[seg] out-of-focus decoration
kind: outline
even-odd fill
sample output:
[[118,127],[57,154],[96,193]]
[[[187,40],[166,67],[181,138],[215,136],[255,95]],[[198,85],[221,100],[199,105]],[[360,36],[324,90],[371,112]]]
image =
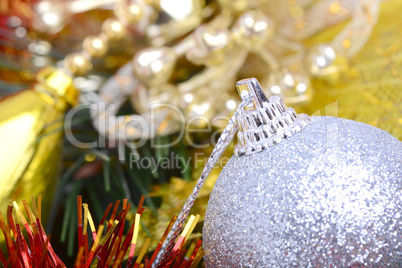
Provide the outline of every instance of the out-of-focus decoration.
[[[143,137],[150,138],[178,131],[181,125],[176,122],[181,119],[164,109],[156,109],[155,129],[159,129],[163,125],[163,131],[153,131],[149,128],[144,128],[145,123],[150,123],[149,114],[152,113],[150,106],[146,109],[144,103],[152,104],[152,107],[164,105],[165,95],[174,100],[171,104],[183,111],[185,119],[201,115],[210,120],[215,116],[222,115],[228,116],[235,108],[231,104],[235,100],[232,89],[229,85],[243,74],[247,55],[254,55],[260,63],[258,74],[271,95],[279,95],[287,102],[298,106],[307,105],[315,93],[310,78],[330,77],[334,70],[334,65],[354,56],[367,41],[378,18],[379,1],[358,2],[354,1],[344,1],[340,2],[324,1],[309,5],[305,3],[280,1],[276,4],[257,0],[255,4],[244,3],[235,9],[229,8],[226,2],[218,2],[221,8],[214,11],[215,4],[204,5],[201,1],[194,0],[182,5],[182,8],[172,9],[163,1],[159,2],[157,25],[149,24],[144,31],[148,34],[152,33],[159,27],[157,42],[152,37],[150,46],[137,52],[133,60],[133,66],[127,65],[101,89],[98,98],[92,98],[92,102],[103,102],[105,108],[92,111],[93,122],[101,134],[107,137],[133,139]],[[329,27],[342,24],[344,28],[330,39],[313,47],[306,46],[303,41]],[[116,117],[118,109],[109,110],[110,104],[120,106],[130,95],[134,109],[142,112],[137,116]],[[193,65],[200,66],[201,70],[190,76],[181,77],[173,76],[174,70],[180,70],[178,63],[183,56]],[[181,22],[182,17],[186,28],[171,28],[166,32],[162,29]],[[130,82],[120,83],[122,73],[129,74],[135,74],[124,78]],[[158,21],[166,14],[170,15],[161,25]],[[190,15],[195,23],[185,23]],[[218,96],[210,93],[217,91],[222,92]],[[180,14],[186,10],[188,17]],[[198,128],[203,124],[192,123]],[[191,68],[187,67],[187,72],[192,73]],[[130,90],[120,90],[128,86]],[[203,111],[201,107],[210,107]],[[99,122],[105,122],[104,126]]]
[[[126,198],[123,202],[122,207],[119,211],[120,200],[116,201],[115,205],[109,204],[99,225],[95,227],[88,204],[82,202],[82,196],[77,196],[77,222],[71,224],[78,224],[78,241],[79,247],[73,267],[84,268],[96,264],[101,267],[120,267],[127,261],[127,267],[151,267],[154,263],[155,257],[173,224],[175,216],[171,221],[156,247],[151,259],[147,258],[148,248],[152,241],[149,237],[140,244],[138,240],[141,217],[145,209],[142,205],[146,196],[142,197],[128,232],[124,234],[124,227],[131,205]],[[41,196],[38,197],[38,203],[32,195],[32,209],[24,198],[22,202],[25,211],[25,215],[16,201],[7,207],[6,220],[0,215],[0,226],[6,241],[8,255],[7,259],[0,249],[0,263],[5,267],[11,266],[16,267],[67,267],[54,250],[43,228],[41,218]],[[201,261],[204,254],[201,245],[202,241],[190,237],[199,219],[199,215],[190,217],[184,230],[166,262],[162,263],[157,267],[169,267],[173,264],[182,267],[195,267]],[[134,255],[141,244],[138,256],[134,260]],[[28,239],[23,236],[24,228],[27,234]],[[125,256],[128,251],[128,260]]]
[[49,33],[54,34],[60,32],[71,20],[74,14],[81,13],[90,10],[94,9],[99,8],[108,4],[114,4],[118,2],[118,0],[96,0],[98,1],[91,0],[57,1],[44,0],[42,1],[37,1],[33,6],[34,15],[33,26],[40,31]]
[[220,175],[211,195],[204,224],[203,235],[207,265],[212,267],[229,266],[271,266],[276,267],[296,265],[346,266],[363,265],[398,266],[402,253],[400,249],[401,225],[401,216],[398,212],[402,200],[400,190],[402,165],[400,161],[402,149],[402,143],[383,130],[358,122],[332,117],[309,117],[305,115],[297,115],[293,109],[287,108],[278,96],[267,97],[256,79],[239,80],[237,88],[242,101],[222,135],[210,157],[198,182],[168,236],[169,242],[162,248],[169,252],[208,174],[238,129],[238,144],[235,148],[236,155],[231,158]]
[[[75,105],[78,101],[77,91],[72,84],[72,79],[56,69],[48,67],[37,74],[38,83],[32,89],[23,91],[0,100],[0,146],[3,152],[0,156],[0,166],[1,176],[0,180],[1,188],[0,195],[1,209],[5,210],[9,200],[24,198],[29,198],[32,193],[48,192],[50,196],[56,182],[53,178],[57,177],[59,165],[58,163],[61,150],[61,142],[63,134],[63,123],[64,113],[69,105]],[[44,206],[46,215],[49,208],[49,203]]]

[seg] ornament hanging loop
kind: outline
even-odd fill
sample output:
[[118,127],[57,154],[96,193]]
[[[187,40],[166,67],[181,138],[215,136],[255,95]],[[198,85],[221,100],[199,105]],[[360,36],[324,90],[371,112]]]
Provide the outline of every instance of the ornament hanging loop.
[[283,140],[302,130],[309,123],[310,119],[306,114],[297,115],[294,109],[285,107],[286,106],[279,96],[267,97],[256,77],[237,81],[236,88],[244,103],[247,97],[251,97],[252,101],[243,109],[239,110],[236,114],[236,120],[239,127],[239,131],[237,135],[238,139],[238,143],[235,147],[235,155],[249,155],[261,151],[277,144]]

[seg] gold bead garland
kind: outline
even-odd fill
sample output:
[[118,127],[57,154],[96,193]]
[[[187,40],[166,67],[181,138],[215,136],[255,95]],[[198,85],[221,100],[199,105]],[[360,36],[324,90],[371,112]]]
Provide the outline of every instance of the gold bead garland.
[[117,41],[122,39],[126,34],[126,30],[125,25],[117,19],[115,18],[108,18],[102,25],[102,32],[106,35],[109,40],[113,41]]
[[66,56],[64,60],[64,67],[69,70],[75,75],[83,75],[87,73],[88,71],[92,69],[92,64],[87,54],[82,52],[75,52]]
[[[67,55],[64,61],[65,68],[74,75],[86,75],[92,68],[91,59],[105,57],[110,43],[122,40],[127,34],[129,24],[135,24],[139,32],[149,38],[151,46],[137,52],[131,62],[131,71],[134,80],[138,80],[142,88],[141,99],[146,102],[159,103],[166,97],[158,97],[167,87],[172,100],[178,98],[179,107],[185,114],[186,118],[199,114],[196,107],[204,107],[206,102],[213,102],[211,98],[197,97],[196,91],[223,92],[213,99],[219,103],[218,99],[225,99],[225,105],[209,105],[208,116],[209,121],[215,114],[228,113],[227,109],[235,99],[228,94],[230,82],[236,80],[238,73],[246,59],[247,54],[251,53],[260,59],[267,71],[263,72],[262,82],[269,94],[281,96],[288,103],[295,105],[308,102],[313,94],[313,89],[308,77],[318,77],[330,80],[334,78],[333,64],[337,64],[342,53],[351,57],[369,34],[375,20],[367,24],[363,41],[355,42],[356,21],[371,16],[375,19],[377,0],[370,4],[364,3],[364,12],[359,11],[360,5],[350,0],[335,8],[331,1],[325,1],[307,7],[295,2],[276,4],[276,13],[268,9],[269,5],[262,0],[246,1],[218,1],[219,7],[214,3],[205,4],[202,0],[177,1],[183,9],[174,9],[163,0],[157,1],[135,0],[131,2],[119,1],[115,6],[116,18],[110,18],[104,21],[100,34],[85,38],[82,51]],[[324,11],[329,13],[318,20],[321,24],[336,23],[352,18],[353,23],[349,24],[329,44],[321,44],[312,49],[307,49],[297,38],[311,35],[320,29],[320,25],[311,24],[309,19]],[[172,83],[172,76],[177,64],[183,56],[192,64],[203,66],[203,70],[182,83]],[[279,16],[289,16],[295,19],[282,24],[277,23]],[[132,101],[135,110],[147,113],[138,101]],[[111,128],[107,130],[99,129],[106,136],[122,130]],[[99,99],[107,104],[111,103],[110,98],[104,100],[102,91]],[[348,48],[343,44],[347,41],[352,42]],[[140,135],[141,131],[129,130]],[[118,98],[128,98],[128,95],[122,95]],[[156,19],[157,12],[162,17]],[[133,91],[132,97],[138,95]],[[123,94],[116,92],[110,95]],[[187,13],[182,12],[189,7]],[[338,48],[341,42],[342,49]],[[203,20],[207,22],[200,25]]]
[[83,46],[84,51],[88,53],[91,57],[95,58],[99,58],[104,56],[108,50],[107,37],[103,35],[99,35],[101,36],[89,36],[84,39]]
[[101,28],[101,32],[99,35],[89,36],[84,39],[82,52],[77,52],[67,55],[64,60],[64,67],[74,75],[86,75],[92,68],[91,59],[103,57],[107,52],[109,46],[108,43],[122,40],[127,34],[127,29],[128,25],[138,23],[143,17],[143,3],[138,2],[127,5],[123,1],[119,1],[115,6],[115,13],[118,18],[110,18],[104,21]]

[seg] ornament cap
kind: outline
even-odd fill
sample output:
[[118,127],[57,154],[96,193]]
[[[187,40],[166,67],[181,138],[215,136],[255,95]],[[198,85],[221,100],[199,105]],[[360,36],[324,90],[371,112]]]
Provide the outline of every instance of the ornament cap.
[[241,109],[236,115],[236,120],[239,127],[238,138],[238,143],[235,148],[235,155],[249,155],[258,152],[275,145],[287,138],[300,131],[309,123],[310,119],[307,115],[303,114],[297,115],[294,109],[285,107],[286,106],[279,96],[267,97],[257,79],[255,78],[242,79],[236,83],[237,90],[244,103],[244,109]]

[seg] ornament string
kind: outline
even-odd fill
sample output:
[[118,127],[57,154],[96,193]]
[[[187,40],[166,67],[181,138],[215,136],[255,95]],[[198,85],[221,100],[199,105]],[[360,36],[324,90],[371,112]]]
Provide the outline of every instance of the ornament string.
[[210,173],[212,169],[236,134],[238,129],[236,119],[241,110],[242,110],[248,105],[253,102],[251,96],[249,98],[245,98],[239,105],[235,112],[229,121],[222,133],[207,162],[193,191],[184,205],[182,210],[169,233],[165,242],[162,246],[160,251],[156,259],[155,264],[151,267],[157,267],[161,260],[166,259],[170,253],[187,217],[206,179]]

